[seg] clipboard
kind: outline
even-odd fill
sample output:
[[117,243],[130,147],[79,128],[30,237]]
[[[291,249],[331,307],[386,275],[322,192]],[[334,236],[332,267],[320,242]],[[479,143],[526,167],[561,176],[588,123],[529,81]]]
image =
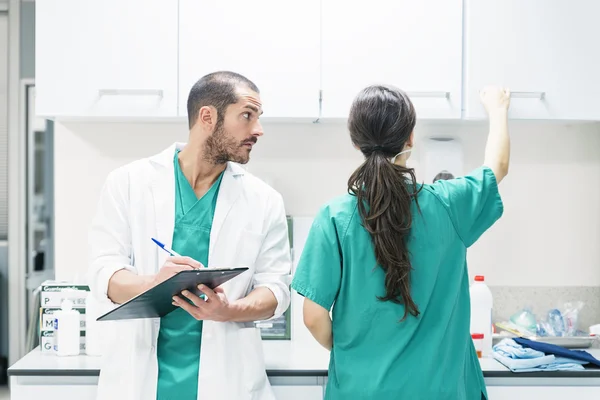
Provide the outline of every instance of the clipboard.
[[220,268],[182,271],[152,288],[131,299],[112,310],[97,318],[97,321],[124,320],[150,318],[159,318],[164,316],[178,308],[172,304],[172,297],[180,294],[183,290],[187,290],[199,296],[203,293],[196,287],[201,283],[212,289],[217,287],[244,272],[248,270],[248,267],[237,267],[235,268]]

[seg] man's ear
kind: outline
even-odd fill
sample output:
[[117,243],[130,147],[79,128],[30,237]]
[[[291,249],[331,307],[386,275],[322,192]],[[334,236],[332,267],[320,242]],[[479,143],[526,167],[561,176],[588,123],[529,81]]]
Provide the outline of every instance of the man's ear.
[[202,106],[198,112],[197,122],[208,128],[212,129],[216,125],[217,119],[217,111],[215,107],[209,106]]

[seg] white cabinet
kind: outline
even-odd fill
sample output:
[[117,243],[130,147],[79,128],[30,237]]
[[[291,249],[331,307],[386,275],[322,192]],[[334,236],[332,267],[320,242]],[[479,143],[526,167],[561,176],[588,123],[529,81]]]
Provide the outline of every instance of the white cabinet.
[[278,400],[323,400],[323,386],[271,386],[275,394],[275,398]]
[[206,2],[195,0],[180,0],[179,45],[179,89],[179,116],[187,116],[187,98],[194,83],[205,74],[221,70],[228,70],[242,74],[256,84],[260,91],[265,117],[278,118],[317,118],[319,109],[320,58],[319,54],[320,14],[320,0],[308,0],[292,3],[279,0],[264,0],[252,3],[240,0]]
[[36,112],[41,116],[95,117],[100,116],[154,117],[177,116],[177,2],[158,0],[41,0],[36,3]]
[[16,400],[25,400],[37,398],[40,396],[46,400],[63,400],[67,399],[88,400],[95,400],[97,397],[97,387],[93,386],[65,386],[48,384],[50,385],[34,386],[19,386],[15,388],[11,388],[10,398]]
[[323,118],[347,118],[353,98],[360,90],[369,85],[382,83],[396,86],[408,92],[420,118],[461,118],[462,30],[462,0],[372,0],[367,2],[355,0],[322,0],[322,62]]
[[489,386],[487,388],[488,396],[488,400],[530,400],[534,399],[553,400],[562,400],[571,398],[584,399],[600,399],[600,387],[571,386]]
[[[188,91],[201,76],[219,70],[229,70],[243,74],[259,86],[264,107],[264,117],[294,119],[346,118],[354,96],[369,84],[391,84],[408,92],[416,107],[419,119],[482,118],[486,116],[479,102],[478,90],[488,84],[506,85],[513,93],[510,118],[537,119],[600,120],[600,54],[598,50],[600,2],[589,0],[467,0],[463,11],[463,0],[372,0],[366,3],[356,0],[309,0],[293,3],[276,0],[264,0],[251,5],[240,0],[204,2],[196,0],[40,0],[36,2],[36,112],[42,117],[186,117]],[[320,114],[319,95],[323,94]]]
[[478,98],[478,89],[487,84],[499,84],[509,87],[514,95],[511,101],[510,117],[528,119],[600,119],[600,54],[598,50],[600,2],[589,0],[574,0],[570,1],[556,0],[467,0],[466,8],[466,118],[480,118],[485,115]]
[[[26,400],[40,398],[47,400],[64,400],[68,399],[87,400],[95,400],[97,397],[97,377],[81,377],[45,376],[12,376],[10,379],[10,400]],[[91,382],[96,379],[96,383]]]

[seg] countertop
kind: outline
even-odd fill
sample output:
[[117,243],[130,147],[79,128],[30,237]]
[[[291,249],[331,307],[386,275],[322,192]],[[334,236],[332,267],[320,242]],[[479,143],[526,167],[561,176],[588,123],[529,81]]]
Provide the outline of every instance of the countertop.
[[[292,341],[265,341],[263,344],[265,356],[266,372],[270,377],[281,376],[327,376],[329,353],[320,347],[314,346],[299,345]],[[42,353],[37,347],[8,369],[8,376],[98,376],[103,358],[83,355],[72,357],[59,357],[52,354]],[[583,371],[557,371],[514,374],[504,366],[492,358],[484,358],[480,360],[483,373],[485,378],[523,377],[528,378],[600,378],[600,369],[587,369]],[[594,357],[600,359],[600,349],[587,349]]]

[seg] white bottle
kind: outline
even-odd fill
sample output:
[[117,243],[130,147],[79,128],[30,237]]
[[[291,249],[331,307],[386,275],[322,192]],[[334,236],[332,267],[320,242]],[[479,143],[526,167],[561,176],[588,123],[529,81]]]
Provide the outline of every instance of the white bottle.
[[64,299],[61,305],[61,309],[54,313],[54,344],[56,356],[74,356],[80,354],[80,313],[73,309],[73,302],[68,299]]
[[470,333],[483,333],[484,335],[482,346],[482,356],[487,357],[491,355],[492,349],[492,319],[493,297],[489,288],[484,282],[484,276],[479,275],[474,277],[474,281],[470,287],[471,316],[470,327]]

